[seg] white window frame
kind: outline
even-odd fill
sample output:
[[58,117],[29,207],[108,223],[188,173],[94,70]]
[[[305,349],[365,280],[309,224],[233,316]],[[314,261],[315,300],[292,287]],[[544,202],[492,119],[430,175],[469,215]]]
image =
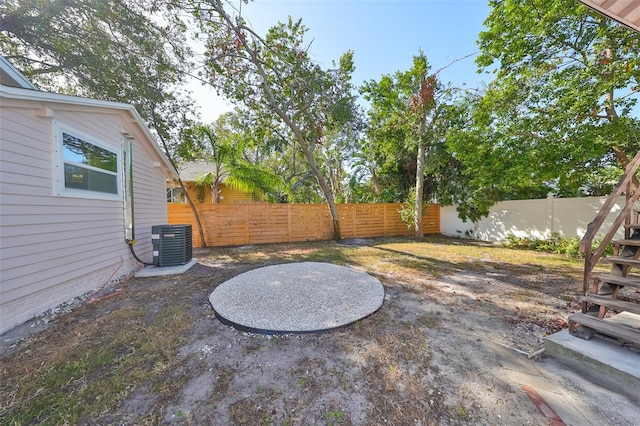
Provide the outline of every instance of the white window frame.
[[[66,197],[122,201],[123,197],[122,184],[122,150],[121,146],[115,147],[59,121],[53,119],[53,137],[54,159],[54,187],[55,195],[62,197]],[[115,174],[116,178],[117,192],[115,194],[91,190],[67,188],[65,184],[63,133],[64,133],[80,139],[112,153],[116,155],[117,170]],[[102,173],[111,174],[111,172],[83,164],[77,164],[78,166],[88,169],[94,170]],[[67,161],[68,164],[76,165],[74,162]]]
[[182,188],[178,186],[179,187],[167,187],[167,203],[176,204],[184,204],[187,202]]

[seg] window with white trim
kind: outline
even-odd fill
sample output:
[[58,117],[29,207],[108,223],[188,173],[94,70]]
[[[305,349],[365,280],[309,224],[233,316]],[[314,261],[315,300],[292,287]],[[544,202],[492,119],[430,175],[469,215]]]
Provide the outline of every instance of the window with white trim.
[[167,188],[167,203],[186,203],[186,199],[183,191],[181,187],[174,187],[172,188]]
[[120,159],[121,155],[119,150],[61,123],[54,121],[54,137],[57,157],[56,172],[56,185],[57,195],[64,196],[91,198],[121,199]]

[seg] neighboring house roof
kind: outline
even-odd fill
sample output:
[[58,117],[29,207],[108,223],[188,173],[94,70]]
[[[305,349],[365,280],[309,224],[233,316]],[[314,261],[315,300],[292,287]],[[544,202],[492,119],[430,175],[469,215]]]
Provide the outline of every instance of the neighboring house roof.
[[0,84],[0,98],[46,102],[110,109],[121,110],[127,113],[131,116],[132,120],[141,130],[145,135],[150,143],[149,145],[154,149],[160,159],[167,175],[173,177],[177,177],[177,173],[162,150],[160,148],[139,114],[133,105],[123,103],[99,100],[34,90],[17,87],[11,87]]
[[[185,162],[178,167],[179,171],[180,177],[183,182],[193,182],[199,177],[205,174],[216,170],[216,165],[211,162],[203,160],[197,160],[190,162]],[[224,182],[224,179],[221,180]]]
[[0,55],[0,84],[5,86],[18,87],[28,89],[36,90],[36,88],[28,79],[7,60],[4,56]]
[[640,32],[640,2],[627,0],[579,0],[584,4],[617,21],[639,32]]

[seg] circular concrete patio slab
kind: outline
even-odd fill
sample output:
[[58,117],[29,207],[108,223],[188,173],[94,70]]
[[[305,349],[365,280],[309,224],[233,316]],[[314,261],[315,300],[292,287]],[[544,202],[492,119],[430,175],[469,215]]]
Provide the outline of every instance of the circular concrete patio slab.
[[382,305],[384,298],[384,288],[379,280],[365,273],[349,268],[326,263],[312,262],[302,262],[276,265],[259,268],[239,275],[223,283],[212,292],[209,298],[211,305],[220,321],[246,331],[270,334],[289,333],[308,333],[329,330],[350,324],[373,313]]

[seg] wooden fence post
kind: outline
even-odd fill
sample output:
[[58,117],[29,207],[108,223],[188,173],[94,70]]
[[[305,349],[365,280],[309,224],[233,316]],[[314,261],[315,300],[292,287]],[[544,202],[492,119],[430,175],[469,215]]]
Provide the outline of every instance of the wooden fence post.
[[245,227],[244,225],[245,231],[245,243],[243,244],[249,244],[250,242],[250,229],[249,224],[250,218],[249,205],[247,204],[244,209],[245,215]]
[[384,230],[384,236],[387,237],[388,235],[388,227],[387,210],[388,206],[389,205],[385,204],[383,206],[383,212]]
[[288,222],[288,233],[287,231],[288,238],[288,242],[292,242],[292,236],[293,232],[292,227],[292,217],[291,204],[287,204]]

